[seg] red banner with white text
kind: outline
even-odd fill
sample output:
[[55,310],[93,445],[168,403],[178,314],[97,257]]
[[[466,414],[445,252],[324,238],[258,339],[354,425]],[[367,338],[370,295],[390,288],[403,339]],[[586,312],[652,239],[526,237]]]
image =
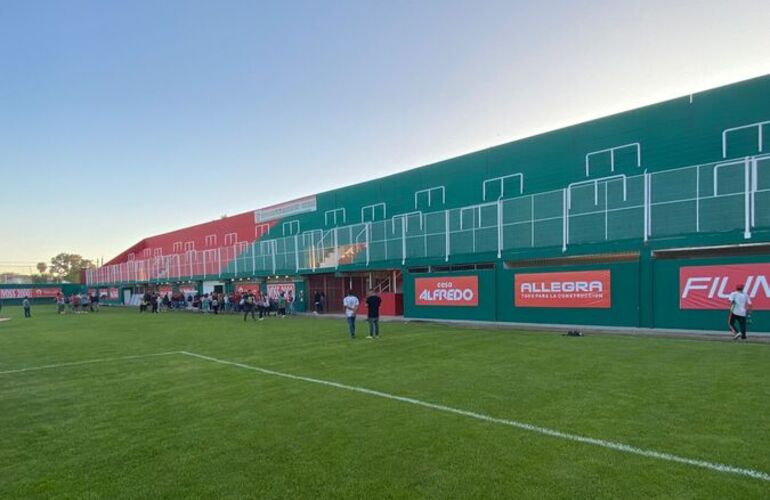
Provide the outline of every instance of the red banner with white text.
[[55,288],[22,288],[0,289],[0,299],[23,299],[25,296],[31,299],[46,298],[54,298],[63,291],[60,287]]
[[764,263],[750,264],[702,266],[686,266],[680,268],[680,309],[725,309],[729,308],[728,298],[730,293],[734,291],[739,284],[744,285],[744,293],[750,297],[754,310],[770,310],[770,264]]
[[435,306],[468,307],[478,306],[478,276],[453,276],[451,277],[429,278],[415,278],[415,304],[419,306]]

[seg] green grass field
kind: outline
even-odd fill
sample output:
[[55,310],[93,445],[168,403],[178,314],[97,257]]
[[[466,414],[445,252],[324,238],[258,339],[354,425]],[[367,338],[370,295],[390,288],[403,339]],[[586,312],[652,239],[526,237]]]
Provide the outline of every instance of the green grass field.
[[[452,328],[433,324],[383,324],[382,340],[347,339],[343,320],[304,318],[245,323],[237,316],[204,316],[185,313],[140,315],[134,310],[110,309],[97,314],[57,316],[52,307],[34,307],[32,319],[23,320],[20,307],[2,309],[14,319],[0,325],[0,498],[240,498],[402,498],[425,497],[454,498],[769,498],[770,480],[635,454],[353,390],[294,379],[178,353],[184,351],[298,376],[363,388],[475,413],[708,462],[770,474],[770,345],[619,336],[562,337],[558,334]],[[125,358],[167,352],[171,355]]]

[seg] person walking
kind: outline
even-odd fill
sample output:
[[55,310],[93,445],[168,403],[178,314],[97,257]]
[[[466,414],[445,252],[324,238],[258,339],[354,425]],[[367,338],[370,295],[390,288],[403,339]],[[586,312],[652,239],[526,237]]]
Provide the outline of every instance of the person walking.
[[27,318],[31,318],[31,304],[29,298],[25,296],[22,302],[22,304],[24,312],[24,317]]
[[267,317],[269,313],[270,307],[270,303],[269,296],[265,293],[260,296],[260,302],[259,315],[260,321]]
[[343,300],[343,305],[349,329],[350,338],[355,339],[355,327],[356,315],[359,305],[359,300],[354,294],[353,290],[349,290],[347,296]]
[[368,339],[379,338],[379,311],[381,303],[381,299],[372,288],[368,292],[368,296],[366,300],[367,308],[367,320],[369,324],[369,334]]
[[[747,318],[750,314],[752,306],[751,298],[743,292],[744,284],[738,284],[735,291],[729,294],[728,299],[730,303],[730,314],[728,323],[730,330],[733,335],[733,339],[747,339]],[[735,326],[736,321],[738,325],[737,330]]]
[[322,312],[321,307],[321,296],[320,291],[316,291],[314,295],[314,308],[315,308],[314,312],[315,314],[319,314]]

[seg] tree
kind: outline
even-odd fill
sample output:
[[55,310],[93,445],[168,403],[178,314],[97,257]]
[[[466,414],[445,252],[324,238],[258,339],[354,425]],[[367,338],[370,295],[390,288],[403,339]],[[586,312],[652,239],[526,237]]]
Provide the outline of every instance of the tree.
[[52,276],[60,280],[72,283],[80,283],[81,271],[85,269],[95,268],[94,264],[90,259],[85,259],[81,256],[77,254],[60,253],[51,259],[50,271]]
[[41,262],[37,263],[36,267],[40,275],[45,275],[48,268],[47,264],[44,262]]

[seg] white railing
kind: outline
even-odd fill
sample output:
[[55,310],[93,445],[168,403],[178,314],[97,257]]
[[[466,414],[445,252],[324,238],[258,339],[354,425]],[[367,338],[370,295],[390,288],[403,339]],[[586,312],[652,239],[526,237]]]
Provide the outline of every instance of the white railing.
[[410,259],[441,258],[448,262],[452,255],[488,253],[501,257],[503,252],[531,248],[560,247],[566,252],[570,245],[638,238],[645,240],[686,234],[742,230],[744,238],[750,239],[758,219],[767,227],[770,210],[770,154],[629,176],[619,174],[572,183],[563,189],[499,199],[492,202],[432,212],[415,211],[394,215],[387,219],[336,227],[325,231],[316,229],[289,236],[257,241],[247,246],[235,245],[131,261],[88,270],[86,276],[88,285],[200,279],[204,277],[222,277],[250,276],[323,269],[336,269],[343,265],[370,266],[374,263],[399,262],[403,265]]

